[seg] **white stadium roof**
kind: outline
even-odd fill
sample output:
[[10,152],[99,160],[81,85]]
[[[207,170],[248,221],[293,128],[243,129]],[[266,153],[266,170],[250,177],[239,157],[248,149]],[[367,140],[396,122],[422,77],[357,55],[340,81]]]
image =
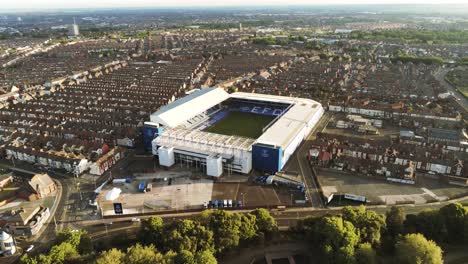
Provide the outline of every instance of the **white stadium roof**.
[[296,135],[302,130],[315,114],[319,113],[322,107],[320,103],[309,99],[260,94],[238,92],[230,95],[231,98],[235,98],[251,100],[265,101],[283,103],[288,103],[292,105],[288,110],[257,139],[256,143],[278,146],[280,146],[284,149],[293,141]]
[[313,120],[317,121],[323,113],[321,104],[313,100],[301,98],[250,93],[236,92],[238,93],[229,94],[220,88],[207,88],[192,93],[187,96],[177,100],[156,112],[151,115],[151,121],[162,125],[169,128],[174,128],[182,124],[189,119],[213,107],[230,98],[258,101],[265,101],[275,103],[283,103],[290,104],[285,113],[276,120],[255,142],[257,143],[282,147],[284,149],[288,147],[296,137],[307,125],[307,123]]
[[151,122],[158,123],[170,128],[173,128],[181,124],[185,121],[228,99],[230,95],[222,89],[218,88],[206,88],[201,90],[194,92],[163,107],[155,113],[151,114],[150,118]]

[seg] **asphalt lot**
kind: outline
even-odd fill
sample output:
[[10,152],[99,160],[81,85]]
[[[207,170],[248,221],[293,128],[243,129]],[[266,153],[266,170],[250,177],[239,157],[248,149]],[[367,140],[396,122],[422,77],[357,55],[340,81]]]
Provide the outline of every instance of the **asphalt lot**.
[[317,170],[319,179],[323,188],[331,191],[333,190],[337,193],[346,193],[365,196],[371,202],[382,202],[388,204],[394,204],[400,202],[414,202],[420,204],[437,200],[443,201],[455,195],[466,192],[466,188],[440,183],[435,180],[420,177],[420,181],[415,185],[411,185],[392,183],[383,180],[353,175],[349,173],[330,169],[321,169]]

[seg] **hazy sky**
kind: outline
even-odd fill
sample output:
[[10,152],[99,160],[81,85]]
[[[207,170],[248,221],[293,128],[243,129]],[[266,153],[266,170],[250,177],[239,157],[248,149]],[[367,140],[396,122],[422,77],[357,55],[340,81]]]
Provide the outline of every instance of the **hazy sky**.
[[109,7],[152,7],[175,6],[232,6],[255,5],[319,5],[342,4],[443,4],[454,3],[463,4],[468,3],[468,0],[253,0],[166,0],[0,0],[0,11],[2,8],[9,9],[29,9],[66,8],[86,8]]

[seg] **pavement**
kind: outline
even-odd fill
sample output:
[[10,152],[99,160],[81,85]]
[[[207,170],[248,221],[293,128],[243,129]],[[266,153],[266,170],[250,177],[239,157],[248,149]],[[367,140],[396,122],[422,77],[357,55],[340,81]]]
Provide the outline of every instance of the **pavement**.
[[315,137],[317,132],[323,131],[326,127],[331,118],[331,114],[326,112],[321,119],[318,124],[314,129],[303,142],[293,156],[293,157],[285,167],[285,171],[294,171],[296,170],[302,175],[306,189],[307,196],[309,199],[311,206],[317,208],[324,208],[324,204],[322,200],[321,193],[318,186],[314,173],[307,158],[307,152],[310,148]]

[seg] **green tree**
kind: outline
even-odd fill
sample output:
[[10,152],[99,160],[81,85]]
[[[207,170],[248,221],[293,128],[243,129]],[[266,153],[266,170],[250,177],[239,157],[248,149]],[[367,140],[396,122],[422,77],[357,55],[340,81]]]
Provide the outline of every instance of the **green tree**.
[[187,250],[193,253],[200,251],[208,250],[214,252],[213,232],[205,228],[200,222],[191,220],[178,220],[164,226],[163,231],[163,243],[165,250],[172,250],[176,252],[180,252],[183,250]]
[[213,232],[214,242],[218,254],[224,251],[238,246],[240,238],[240,229],[241,223],[239,215],[223,210],[207,210],[202,213],[202,222]]
[[257,231],[256,220],[256,216],[252,214],[248,213],[246,214],[240,214],[240,220],[241,224],[239,228],[240,236],[240,240],[246,242],[250,241],[256,236],[258,229]]
[[142,220],[141,224],[140,233],[140,238],[143,243],[148,244],[153,244],[158,245],[160,242],[162,238],[163,222],[162,218],[153,216],[146,219]]
[[452,203],[443,207],[439,211],[440,216],[442,219],[446,228],[449,241],[446,242],[456,243],[454,242],[461,242],[464,240],[464,236],[465,232],[468,232],[464,227],[465,215],[466,215],[465,208],[459,203]]
[[397,242],[396,247],[396,258],[399,264],[413,264],[417,263],[424,264],[443,264],[442,251],[440,247],[434,242],[425,238],[422,234],[408,234],[403,237]]
[[446,231],[443,220],[439,213],[439,210],[428,209],[423,211],[416,215],[407,215],[405,222],[405,233],[420,233],[429,239],[437,241],[444,241],[446,236]]
[[[48,256],[44,258],[44,261],[46,261],[46,263],[50,263],[45,259],[50,259],[53,263],[60,264],[65,262],[71,260],[75,259],[79,257],[79,255],[75,247],[75,246],[68,242],[64,242],[60,244],[53,246],[50,251]],[[39,262],[43,263],[42,260]]]
[[90,237],[87,233],[83,233],[80,238],[80,242],[78,246],[78,252],[81,254],[89,254],[93,252],[94,250],[94,249],[92,241]]
[[125,263],[128,264],[140,264],[155,263],[159,263],[163,262],[164,258],[163,255],[156,251],[156,248],[152,245],[146,246],[142,246],[141,244],[137,244],[128,248],[127,247],[127,252],[125,256]]
[[31,258],[27,253],[23,255],[20,259],[20,263],[25,264],[38,264],[38,262],[36,258]]
[[322,250],[322,262],[327,263],[354,263],[354,249],[359,241],[359,231],[355,228],[351,222],[343,220],[343,218],[339,216],[334,216],[332,217],[326,217],[320,218],[315,221],[310,221],[311,227],[308,227],[308,235],[311,240],[313,245],[319,245]]
[[211,251],[208,251],[204,250],[206,251],[197,252],[195,256],[195,262],[198,264],[217,264],[217,260],[216,259]]
[[362,242],[368,242],[374,245],[380,244],[381,230],[385,228],[385,219],[383,215],[379,214],[374,211],[368,210],[363,206],[359,206],[361,207],[355,208],[348,206],[343,209],[343,219],[352,223],[360,232],[360,237]]
[[386,230],[387,234],[393,238],[397,237],[398,235],[403,233],[404,229],[404,225],[405,217],[404,210],[400,207],[392,206],[389,211],[386,212]]
[[57,245],[63,243],[61,242],[66,242],[70,244],[77,249],[81,241],[81,237],[86,234],[88,233],[84,230],[77,230],[67,229],[57,233],[56,243]]
[[125,254],[121,251],[117,249],[114,248],[107,251],[103,251],[96,260],[96,264],[124,264],[125,262],[124,263]]
[[265,235],[269,236],[276,233],[278,230],[277,222],[276,221],[270,214],[267,210],[262,208],[258,208],[251,212],[251,214],[255,216],[256,224],[256,228],[259,232],[263,232]]
[[195,264],[195,258],[192,252],[185,250],[183,250],[177,254],[174,259],[174,264]]
[[357,264],[373,264],[377,263],[377,256],[376,251],[371,247],[373,246],[369,243],[361,243],[356,250],[355,256]]

